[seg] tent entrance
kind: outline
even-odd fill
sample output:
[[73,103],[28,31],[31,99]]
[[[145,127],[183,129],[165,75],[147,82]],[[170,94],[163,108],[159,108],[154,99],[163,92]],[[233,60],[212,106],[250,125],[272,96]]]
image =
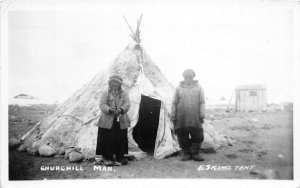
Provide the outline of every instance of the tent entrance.
[[159,121],[161,102],[160,100],[155,99],[142,95],[141,98],[140,106],[139,111],[139,117],[138,121],[136,125],[133,129],[133,137],[137,144],[138,144],[140,149],[150,154],[153,154],[155,148],[155,144],[158,127]]

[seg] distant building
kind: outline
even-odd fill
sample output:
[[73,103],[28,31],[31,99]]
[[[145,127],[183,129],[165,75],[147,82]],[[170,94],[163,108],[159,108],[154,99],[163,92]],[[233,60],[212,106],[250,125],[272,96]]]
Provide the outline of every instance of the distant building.
[[261,111],[266,110],[267,106],[267,104],[266,87],[262,85],[240,85],[236,87],[235,92],[235,110],[238,111]]

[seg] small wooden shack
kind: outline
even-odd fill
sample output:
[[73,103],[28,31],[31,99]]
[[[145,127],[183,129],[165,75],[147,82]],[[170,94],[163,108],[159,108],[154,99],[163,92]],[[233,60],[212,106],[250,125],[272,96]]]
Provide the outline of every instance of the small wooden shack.
[[262,111],[266,110],[267,104],[266,87],[263,85],[258,84],[256,85],[240,85],[236,87],[235,92],[235,110],[238,111],[242,111],[246,112],[251,111]]

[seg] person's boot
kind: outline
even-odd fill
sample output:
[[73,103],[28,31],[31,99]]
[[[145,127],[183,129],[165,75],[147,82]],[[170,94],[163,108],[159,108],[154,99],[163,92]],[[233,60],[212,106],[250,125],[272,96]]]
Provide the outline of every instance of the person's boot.
[[128,160],[124,157],[117,162],[119,162],[123,165],[127,165],[128,164]]
[[191,147],[189,138],[188,134],[185,129],[186,128],[181,128],[183,129],[177,129],[176,132],[179,144],[182,150],[181,157],[181,161],[184,161],[191,160],[191,152],[190,147]]
[[128,164],[128,160],[123,156],[125,155],[119,155],[121,156],[116,156],[116,158],[117,162],[121,163],[123,165],[127,165]]
[[113,166],[114,164],[113,160],[113,156],[111,155],[103,155],[103,165],[108,166]]
[[182,153],[183,151],[181,161],[186,161],[191,160],[191,154],[190,149],[182,149]]
[[201,143],[192,143],[191,151],[192,153],[192,159],[196,161],[204,161],[204,157],[203,159],[200,154]]
[[114,162],[110,160],[104,160],[103,165],[108,166],[113,166],[114,164]]

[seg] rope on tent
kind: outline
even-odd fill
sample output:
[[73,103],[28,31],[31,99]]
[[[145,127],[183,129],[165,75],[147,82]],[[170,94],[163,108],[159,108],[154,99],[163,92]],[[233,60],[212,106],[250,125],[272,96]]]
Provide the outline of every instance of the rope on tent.
[[143,59],[142,56],[143,58],[143,53],[141,47],[140,50],[139,48],[140,52],[139,54],[136,54],[136,58],[139,66],[140,66],[140,74],[144,75]]
[[29,131],[21,138],[21,141],[25,140],[28,136],[32,134],[32,132],[38,128],[38,126],[42,125],[41,124],[41,121],[40,121],[38,122],[37,122],[35,126]]
[[88,124],[93,121],[99,118],[100,116],[100,114],[96,116],[93,118],[92,118],[85,122],[77,116],[75,115],[67,114],[65,114],[59,117],[65,116],[69,116],[74,118],[82,123],[82,125],[84,125]]
[[83,124],[84,124],[84,121],[77,116],[76,115],[68,114],[64,114],[59,117],[67,116],[72,117],[79,121]]
[[82,124],[84,125],[88,124],[94,120],[99,118],[100,115],[96,116],[96,117],[91,119],[84,123]]

